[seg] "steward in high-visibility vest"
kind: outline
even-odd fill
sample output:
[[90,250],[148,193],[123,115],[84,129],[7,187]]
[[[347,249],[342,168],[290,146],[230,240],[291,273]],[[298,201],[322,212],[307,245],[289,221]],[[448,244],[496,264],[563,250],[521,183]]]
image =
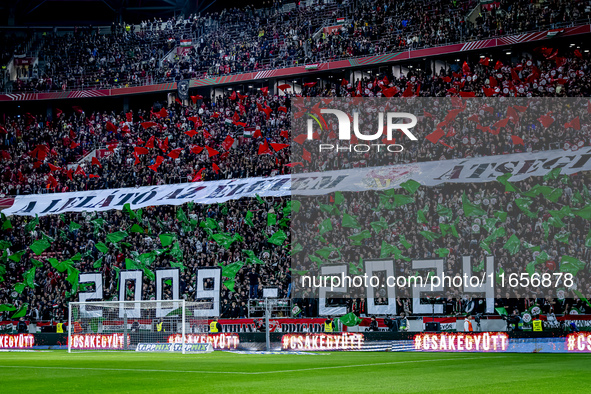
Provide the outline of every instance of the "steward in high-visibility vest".
[[59,322],[61,323],[57,323],[56,332],[57,333],[64,333],[63,324],[63,323]]
[[160,322],[156,324],[157,331],[160,332],[165,332],[165,330],[163,326],[163,322],[161,320]]
[[542,321],[538,318],[536,319],[534,319],[532,323],[533,327],[533,331],[537,331],[539,332],[543,331],[542,325]]
[[221,328],[221,326],[219,323],[217,318],[215,318],[210,324],[210,333],[216,333],[220,332]]
[[333,323],[332,319],[328,318],[327,319],[324,323],[324,332],[333,332]]

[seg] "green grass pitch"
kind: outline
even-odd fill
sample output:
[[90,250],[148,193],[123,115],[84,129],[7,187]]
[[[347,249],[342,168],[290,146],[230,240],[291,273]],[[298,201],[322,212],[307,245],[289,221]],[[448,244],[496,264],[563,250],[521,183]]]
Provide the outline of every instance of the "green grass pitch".
[[0,353],[0,386],[3,393],[36,391],[45,393],[50,392],[128,392],[149,393],[188,392],[239,393],[328,392],[332,393],[353,392],[371,393],[410,392],[498,393],[503,392],[589,392],[591,383],[591,354],[572,354],[392,353],[388,352],[362,353],[328,353],[317,355],[300,355],[286,354],[272,355],[217,352],[209,354],[163,354],[124,352],[68,353],[64,351]]

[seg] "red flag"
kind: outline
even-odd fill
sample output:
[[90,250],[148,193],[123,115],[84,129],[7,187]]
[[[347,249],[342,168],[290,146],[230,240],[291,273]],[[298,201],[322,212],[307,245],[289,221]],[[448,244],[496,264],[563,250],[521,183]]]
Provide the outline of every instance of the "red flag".
[[498,60],[495,65],[494,68],[494,70],[499,70],[502,66],[503,68],[503,63],[499,60]]
[[93,174],[89,174],[89,178],[100,178],[100,176],[98,175]]
[[165,154],[168,150],[168,137],[165,137],[167,138],[163,141],[158,141],[158,146]]
[[284,106],[280,106],[279,108],[278,106],[278,111],[280,111],[286,113],[287,113],[287,108]]
[[513,108],[518,111],[523,113],[524,112],[526,111],[528,107],[526,106],[522,106],[514,105]]
[[289,144],[274,143],[270,143],[271,147],[277,152],[289,146]]
[[175,98],[175,102],[179,104],[180,105],[182,105],[182,101],[177,97]]
[[133,155],[135,159],[134,165],[136,165],[140,163],[140,160],[138,155],[134,152]]
[[205,168],[201,168],[195,175],[192,179],[191,182],[195,182],[201,180],[202,178],[202,173]]
[[220,153],[216,150],[207,146],[206,145],[206,149],[210,158]]
[[109,120],[106,124],[106,130],[111,132],[115,132],[117,131],[117,127],[111,122]]
[[492,126],[493,128],[497,128],[498,129],[506,127],[508,123],[509,119],[510,118],[505,118],[495,122]]
[[268,87],[264,87],[260,89],[262,90],[261,91],[263,95],[267,96],[268,94]]
[[57,118],[61,117],[61,116],[63,112],[61,109],[57,108],[56,109],[56,116]]
[[76,112],[80,114],[82,114],[84,112],[82,108],[78,106],[72,106],[72,109]]
[[282,84],[277,86],[280,90],[284,91],[291,88],[291,85],[287,84]]
[[217,174],[219,173],[219,167],[216,163],[212,163],[212,167],[213,171]]
[[308,152],[304,147],[302,156],[303,160],[305,160],[309,162],[311,162],[311,154],[312,153]]
[[490,59],[487,57],[483,58],[482,57],[479,61],[480,64],[485,66],[489,66],[490,62]]
[[306,141],[307,135],[305,134],[301,134],[296,137],[292,140],[301,145]]
[[155,164],[147,167],[153,170],[153,171],[157,172],[158,167],[159,167],[164,160],[164,157],[160,156],[157,156],[155,163]]
[[543,127],[547,128],[548,127],[553,123],[555,119],[547,115],[544,115],[540,117],[539,116],[538,121],[540,121],[543,126]]
[[94,165],[98,165],[101,169],[102,167],[102,166],[100,162],[96,157],[92,157],[92,159],[91,164]]
[[289,138],[289,134],[287,130],[283,130],[280,132],[280,136],[287,139]]
[[11,156],[9,152],[4,150],[3,150],[1,151],[0,152],[0,158],[2,158],[4,160],[11,160]]
[[197,131],[195,130],[189,130],[184,133],[190,137],[194,137],[197,133]]
[[289,163],[284,165],[284,166],[289,167],[302,166],[303,168],[303,163],[301,162],[295,162],[293,163]]
[[399,93],[400,89],[396,86],[388,88],[382,90],[382,94],[386,97],[392,97],[397,94]]
[[114,153],[114,149],[118,146],[118,143],[111,143],[113,144],[108,144],[107,146],[109,152]]
[[138,155],[142,155],[150,153],[148,152],[150,151],[146,148],[142,147],[136,147],[138,146],[134,147],[134,153]]
[[488,126],[486,127],[479,125],[476,126],[477,129],[482,131],[483,132],[488,132],[493,133],[492,129],[489,127]]
[[80,144],[73,141],[72,142],[70,146],[70,149],[74,149],[78,147],[79,145],[80,147]]
[[222,147],[226,150],[230,150],[235,141],[235,139],[228,135],[222,143]]
[[341,82],[341,86],[346,86],[349,84],[349,80],[348,82],[347,80],[343,78]]
[[72,169],[68,169],[67,171],[67,175],[70,180],[72,181],[73,179],[72,174],[73,176],[73,171]]
[[580,124],[580,120],[578,116],[572,120],[571,121],[564,124],[564,127],[567,128],[572,128],[576,130],[580,130],[581,128]]
[[151,136],[146,143],[145,146],[147,148],[153,149],[154,148],[155,136]]
[[437,129],[425,137],[426,139],[435,144],[436,143],[438,142],[440,138],[442,138],[445,134],[445,132],[444,131],[440,129]]
[[244,127],[246,127],[246,123],[244,122],[240,122],[234,121],[233,124],[237,126]]
[[81,167],[79,164],[74,174],[78,175],[82,175],[82,176],[86,177],[86,173],[85,172]]
[[58,183],[56,179],[50,174],[47,179],[47,187],[45,188],[49,189],[50,187],[53,188],[57,187]]
[[141,125],[144,129],[146,129],[150,127],[153,127],[157,125],[155,122],[142,122]]
[[581,52],[577,49],[574,50],[574,55],[579,58],[582,58],[583,57]]
[[517,124],[518,120],[519,122],[519,117],[517,112],[513,107],[509,106],[507,109],[507,117],[513,122],[511,123]]
[[461,97],[466,98],[470,98],[475,97],[475,92],[461,91],[460,90],[459,94]]
[[515,135],[511,136],[512,141],[514,145],[521,145],[525,146],[524,143],[523,139],[517,136],[513,136]]
[[133,113],[131,112],[127,112],[126,114],[126,118],[127,122],[132,122],[133,120]]
[[308,82],[303,84],[305,85],[303,86],[309,87],[313,87],[318,83],[316,82]]
[[492,97],[495,93],[495,89],[493,88],[489,88],[483,87],[483,91],[486,97]]
[[159,116],[163,118],[167,117],[169,113],[165,108],[162,108],[158,113]]
[[258,138],[262,137],[262,133],[261,133],[260,129],[256,129],[255,133],[253,134],[253,138]]
[[33,169],[36,169],[40,167],[43,163],[40,161],[36,161],[33,165]]
[[212,115],[212,118],[217,118],[221,115],[217,112],[214,112]]
[[200,146],[194,145],[196,146],[191,147],[190,151],[195,154],[200,154],[203,150],[204,148]]
[[50,169],[50,171],[62,170],[61,169],[61,168],[54,165],[50,163],[48,163],[48,165]]
[[178,148],[171,150],[171,152],[167,155],[170,157],[174,159],[177,159],[182,151],[182,148]]
[[474,114],[467,118],[468,121],[473,121],[477,123],[479,122],[479,116],[478,114]]
[[511,70],[511,74],[513,83],[520,84],[521,82],[521,81],[518,76],[515,70]]
[[465,60],[462,66],[462,70],[464,74],[470,74],[471,70],[469,66]]
[[271,154],[273,153],[270,148],[268,143],[266,139],[264,142],[264,143],[259,145],[258,150],[258,155]]

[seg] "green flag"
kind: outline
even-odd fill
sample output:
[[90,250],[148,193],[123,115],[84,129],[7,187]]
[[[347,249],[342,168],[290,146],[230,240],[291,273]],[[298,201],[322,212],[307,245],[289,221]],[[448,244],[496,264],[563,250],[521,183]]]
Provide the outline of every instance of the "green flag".
[[36,214],[34,219],[28,222],[26,226],[25,225],[25,230],[26,232],[30,232],[34,230],[39,223],[39,218],[37,214]]
[[147,267],[146,266],[143,270],[145,275],[150,281],[154,281],[155,279],[155,275],[153,271]]
[[328,232],[333,230],[332,224],[330,219],[328,218],[327,218],[320,224],[319,229],[319,235],[322,235]]
[[102,265],[103,258],[102,257],[96,261],[93,265],[93,268],[98,269],[100,269]]
[[103,253],[107,253],[108,251],[108,247],[103,242],[99,242],[95,244],[96,249]]
[[376,234],[378,234],[382,231],[388,229],[388,224],[386,220],[382,217],[381,217],[379,221],[375,221],[370,223],[370,225]]
[[537,218],[537,213],[530,211],[529,207],[533,201],[529,198],[519,198],[515,200],[515,202],[516,206],[529,217],[534,219]]
[[559,188],[554,188],[549,194],[545,194],[543,193],[546,198],[550,201],[556,203],[562,195],[563,194],[563,190]]
[[300,201],[296,200],[291,200],[291,208],[292,212],[298,213],[300,210],[301,205]]
[[23,279],[26,286],[30,288],[34,288],[34,283],[36,267],[32,267],[32,268],[23,273]]
[[341,317],[337,318],[342,324],[348,327],[356,326],[363,321],[353,313],[351,312]]
[[251,250],[242,250],[243,253],[247,255],[247,259],[245,259],[245,262],[248,264],[264,264],[264,262],[256,256],[254,252]]
[[67,270],[68,276],[67,274],[66,281],[68,281],[72,286],[72,290],[77,290],[79,282],[79,277],[80,271],[77,269],[73,267],[68,267]]
[[23,250],[16,252],[9,256],[8,259],[9,259],[16,262],[20,262],[22,257],[26,252],[26,249],[23,249]]
[[315,251],[315,253],[322,257],[326,259],[328,259],[331,253],[335,251],[339,253],[340,256],[340,252],[336,248],[332,247],[324,247],[320,249]]
[[254,216],[253,212],[252,212],[249,210],[246,215],[245,219],[245,223],[253,228],[254,224],[252,220]]
[[26,286],[24,283],[16,283],[13,287],[13,288],[17,293],[22,294]]
[[227,233],[220,233],[218,234],[214,234],[212,237],[214,241],[226,249],[229,249],[232,244],[233,243],[237,241],[243,241],[243,237],[238,234],[235,234],[231,236]]
[[508,316],[508,314],[507,310],[503,307],[496,307],[495,310],[499,315],[504,316]]
[[209,229],[214,231],[218,229],[218,223],[214,220],[210,218],[208,218],[204,221],[206,222],[202,222],[198,225],[202,228],[204,228]]
[[555,234],[555,235],[554,239],[560,242],[567,244],[570,242],[568,241],[571,234],[570,232],[565,232],[563,233]]
[[591,219],[591,204],[589,204],[584,207],[585,208],[579,209],[572,209],[572,213],[582,218],[587,220]]
[[181,206],[177,208],[176,216],[179,221],[183,223],[189,223],[189,220]]
[[521,242],[518,237],[514,234],[507,240],[507,241],[503,247],[504,249],[508,250],[511,255],[512,255],[516,254],[519,250],[520,248]]
[[440,257],[445,257],[449,255],[450,251],[448,248],[440,248],[436,250],[435,249],[435,253]]
[[560,265],[560,272],[571,273],[575,277],[579,271],[585,267],[585,263],[573,257],[569,256],[562,256],[562,262]]
[[6,230],[11,229],[13,228],[11,223],[9,219],[7,219],[3,222],[2,229],[2,230]]
[[71,232],[77,230],[81,228],[81,225],[72,221],[71,221],[69,225],[69,231]]
[[380,258],[387,258],[393,255],[395,259],[401,259],[406,261],[410,261],[410,258],[407,257],[402,255],[402,251],[397,247],[393,245],[388,244],[384,241],[382,241],[380,254]]
[[277,215],[272,213],[268,213],[267,216],[267,226],[269,227],[275,225],[277,222]]
[[336,191],[334,195],[334,204],[336,205],[340,205],[344,202],[344,198],[343,194],[339,191]]
[[412,243],[411,245],[406,239],[404,235],[405,234],[400,234],[399,239],[399,240],[401,244],[405,249],[410,249],[408,248],[412,247]]
[[8,304],[3,304],[1,305],[0,306],[0,312],[11,311],[17,310],[16,309],[16,307],[12,305]]
[[400,187],[407,191],[410,194],[414,194],[418,189],[421,185],[420,183],[411,179],[407,181],[400,184]]
[[25,317],[28,309],[29,304],[28,303],[24,303],[12,316],[11,319],[17,319],[15,318]]
[[465,217],[476,216],[481,216],[486,214],[486,211],[485,211],[476,205],[470,202],[466,196],[466,195],[465,191],[462,196],[463,209]]
[[69,268],[73,267],[73,262],[70,258],[62,262],[60,262],[55,258],[48,258],[47,260],[49,261],[52,267],[58,270],[59,273],[64,272]]
[[128,233],[124,231],[118,231],[107,235],[106,238],[107,241],[115,244],[121,241],[128,236]]
[[30,244],[30,249],[37,255],[41,255],[44,251],[50,247],[51,245],[47,240],[43,239],[35,241],[31,246]]
[[228,278],[233,279],[244,265],[246,263],[239,261],[232,263],[222,267],[222,276]]
[[361,245],[361,241],[364,239],[372,238],[371,233],[369,230],[363,230],[363,231],[357,234],[347,237],[353,241],[353,245]]
[[558,167],[556,168],[555,168],[549,172],[543,177],[544,181],[553,180],[558,179],[562,168]]
[[342,226],[344,227],[355,228],[359,228],[361,227],[357,221],[356,217],[350,215],[346,213],[343,214],[342,222]]
[[575,289],[573,289],[573,293],[583,301],[590,307],[591,307],[591,303],[589,302],[587,298],[585,298],[583,294],[579,291]]
[[437,211],[436,211],[438,215],[443,217],[447,217],[451,219],[453,215],[452,212],[451,208],[443,206],[444,205],[438,204],[437,205]]
[[512,175],[511,173],[507,173],[503,175],[498,177],[497,178],[498,181],[505,186],[505,192],[519,192],[519,190],[510,182],[508,180]]
[[485,263],[484,260],[481,260],[479,264],[473,267],[473,271],[476,272],[481,272],[484,268]]
[[34,266],[38,268],[42,268],[43,267],[43,263],[40,261],[33,258],[31,258],[31,262]]
[[441,232],[442,236],[447,236],[445,235],[450,234],[453,236],[459,239],[459,235],[456,228],[454,224],[451,224],[441,223],[439,227],[440,227]]
[[139,225],[137,224],[133,224],[133,225],[129,230],[130,232],[135,233],[144,233],[144,229]]
[[296,243],[293,247],[289,254],[292,255],[293,255],[302,251],[303,250],[303,246],[299,243]]
[[417,223],[423,223],[427,224],[428,222],[424,213],[427,208],[428,207],[424,207],[423,209],[417,211]]
[[166,247],[170,245],[176,237],[175,234],[169,233],[165,233],[167,234],[161,234],[160,233],[159,238],[163,247]]
[[428,240],[430,241],[434,241],[436,239],[441,237],[441,235],[430,231],[420,231],[419,233],[423,236]]
[[268,237],[268,242],[276,245],[281,246],[284,242],[286,240],[287,236],[283,230],[277,230],[269,239]]
[[228,291],[235,292],[234,288],[235,284],[235,280],[233,279],[231,280],[227,280],[223,282],[224,286],[230,290]]

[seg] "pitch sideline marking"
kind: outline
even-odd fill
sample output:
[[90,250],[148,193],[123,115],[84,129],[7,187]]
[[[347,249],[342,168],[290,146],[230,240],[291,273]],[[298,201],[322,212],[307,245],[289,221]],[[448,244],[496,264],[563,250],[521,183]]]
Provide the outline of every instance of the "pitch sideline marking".
[[306,371],[332,369],[343,368],[362,367],[386,365],[401,364],[446,361],[457,361],[477,359],[505,358],[508,356],[500,356],[498,357],[476,357],[454,358],[431,359],[419,360],[411,360],[380,363],[334,366],[321,367],[286,370],[253,372],[231,371],[196,371],[186,370],[188,371],[172,370],[142,369],[128,369],[106,368],[91,368],[77,367],[45,366],[0,366],[0,368],[17,368],[40,369],[80,370],[113,371],[140,372],[189,373],[220,374],[254,375],[281,373],[286,373]]

